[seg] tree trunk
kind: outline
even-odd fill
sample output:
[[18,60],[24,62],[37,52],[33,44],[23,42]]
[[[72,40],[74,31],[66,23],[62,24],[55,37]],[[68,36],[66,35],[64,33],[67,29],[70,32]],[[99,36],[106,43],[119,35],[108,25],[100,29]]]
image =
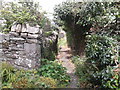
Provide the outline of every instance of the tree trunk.
[[85,56],[85,52],[86,42],[86,36],[85,32],[89,31],[89,30],[91,26],[82,26],[76,25],[73,32],[72,33],[73,41],[73,45],[74,49],[72,49],[74,55]]
[[67,38],[68,44],[70,47],[72,51],[73,55],[85,56],[85,50],[86,44],[85,39],[86,41],[85,37],[86,37],[85,33],[87,30],[88,32],[91,26],[86,26],[74,25],[76,26],[72,25],[69,25],[68,29],[69,27],[69,30],[67,30]]
[[81,31],[83,30],[75,30],[73,34],[73,43],[74,47],[73,45],[74,49],[72,50],[74,55],[84,56],[85,54],[85,44],[86,46],[85,41],[85,34]]

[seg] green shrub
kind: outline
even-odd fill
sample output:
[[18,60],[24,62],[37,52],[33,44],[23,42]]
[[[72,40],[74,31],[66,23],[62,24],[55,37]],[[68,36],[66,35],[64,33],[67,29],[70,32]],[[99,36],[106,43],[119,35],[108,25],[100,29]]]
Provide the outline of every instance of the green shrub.
[[88,36],[88,39],[86,47],[86,57],[88,58],[87,61],[89,63],[93,64],[100,70],[104,69],[105,68],[107,67],[105,66],[112,65],[116,65],[115,61],[116,63],[118,60],[118,50],[116,40],[113,39],[109,37],[105,36],[95,35],[90,35],[92,36]]
[[24,78],[20,78],[19,80],[12,83],[13,88],[32,88],[33,86],[34,85],[27,80],[29,79],[22,77]]
[[38,75],[33,75],[35,76],[26,77],[28,78],[23,77],[19,79],[15,82],[12,83],[13,87],[16,88],[56,88],[57,86],[57,81],[51,78],[47,77],[41,77]]
[[49,77],[40,77],[36,70],[27,70],[19,69],[19,70],[15,68],[8,63],[6,62],[2,62],[2,68],[0,74],[1,74],[2,82],[2,88],[56,88],[57,86],[57,80],[54,79]]
[[47,59],[41,59],[41,64],[42,66],[47,64],[51,62],[52,61],[50,61]]
[[62,85],[68,85],[69,83],[70,78],[66,73],[66,68],[62,67],[63,66],[55,61],[48,61],[44,59],[43,58],[44,63],[45,64],[38,69],[38,74],[39,72],[40,76],[48,77],[58,80],[59,83],[57,84]]
[[80,86],[78,87],[83,88],[90,88],[92,86],[90,82],[89,81],[91,71],[89,70],[87,66],[88,66],[86,62],[86,58],[85,57],[81,58],[79,57],[81,56],[73,56],[72,59],[73,64],[74,63],[76,68],[74,69],[76,70],[75,74],[79,77],[79,80]]
[[109,68],[112,68],[114,65],[115,67],[118,62],[118,49],[116,40],[113,39],[109,37],[105,36],[95,35],[90,35],[92,36],[88,36],[88,39],[86,47],[86,55],[87,59],[86,62],[89,66],[88,65],[88,70],[92,72],[89,77],[91,78],[89,80],[92,84],[97,85],[100,87],[106,87],[104,86],[107,81],[109,81],[112,75],[111,72],[112,69]]
[[74,62],[76,69],[76,75],[80,77],[79,78],[80,82],[83,82],[87,81],[87,78],[86,78],[88,74],[87,68],[86,68],[85,64],[85,60],[80,58],[74,59],[77,61]]
[[37,24],[38,25],[42,27],[43,28],[48,19],[47,20],[47,16],[46,18],[44,14],[46,13],[40,11],[38,8],[39,8],[39,4],[37,4],[34,2],[22,2],[18,4],[17,4],[13,2],[8,2],[10,3],[4,4],[1,6],[3,7],[0,11],[1,15],[0,18],[4,19],[5,20],[4,24],[5,24],[3,28],[2,28],[4,33],[8,33],[10,31],[11,27],[13,24],[14,23],[16,23],[25,24],[26,22],[33,26]]
[[17,69],[16,69],[11,65],[7,64],[9,63],[3,62],[2,61],[2,66],[0,74],[2,78],[2,83],[4,84],[8,84],[5,82],[14,82],[16,78],[15,79],[15,74],[13,73],[15,73]]
[[120,88],[120,73],[118,74],[119,73],[115,74],[115,72],[110,79],[106,82],[104,86],[111,89],[118,89],[119,90]]
[[44,58],[50,60],[55,60],[55,55],[56,55],[55,51],[52,50],[52,44],[48,47],[43,47],[42,50],[42,58]]
[[[57,80],[54,79],[49,77],[40,77],[40,81],[38,82],[43,83],[41,85],[47,85],[44,87],[51,88],[56,88],[57,86],[57,82],[58,84]],[[43,87],[44,86],[42,86],[42,87]]]
[[111,89],[120,88],[120,74],[119,73],[115,73],[114,71],[115,67],[110,66],[106,66],[108,67],[100,71],[96,71],[95,74],[94,72],[91,78],[93,80],[91,82],[96,85],[99,85],[99,87],[104,88],[110,88]]

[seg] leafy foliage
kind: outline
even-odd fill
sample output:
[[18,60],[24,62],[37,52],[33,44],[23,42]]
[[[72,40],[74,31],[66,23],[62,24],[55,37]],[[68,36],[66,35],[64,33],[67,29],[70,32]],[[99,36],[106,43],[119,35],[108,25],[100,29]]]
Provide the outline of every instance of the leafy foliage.
[[14,73],[16,72],[16,68],[15,70],[12,66],[9,66],[9,64],[5,62],[3,62],[2,65],[2,69],[1,73],[2,79],[2,83],[9,82],[14,82],[15,81],[15,77],[14,79],[15,76]]
[[85,47],[85,42],[86,32],[87,34],[90,30],[90,28],[94,28],[94,27],[98,29],[98,31],[101,31],[101,27],[102,28],[106,26],[110,23],[115,21],[116,15],[120,14],[119,13],[119,9],[114,5],[117,3],[111,2],[63,2],[55,7],[54,12],[55,10],[55,20],[56,24],[63,27],[63,31],[64,29],[67,33],[67,37],[68,43],[70,46],[74,54],[77,55],[83,56],[84,54]]
[[42,77],[41,75],[41,77],[38,75],[36,70],[23,70],[21,69],[19,70],[13,67],[9,64],[5,62],[2,62],[2,68],[0,74],[2,78],[2,88],[53,88],[57,87],[57,80],[55,80],[49,77]]
[[[57,81],[53,79],[48,77],[46,78],[47,77],[42,77],[35,75],[36,76],[32,76],[28,79],[29,78],[23,78],[23,77],[18,80],[19,81],[13,82],[13,87],[16,88],[56,88],[57,86]],[[31,78],[31,79],[30,80],[30,78]]]
[[49,77],[40,77],[40,82],[45,85],[46,85],[47,89],[48,88],[52,87],[50,88],[56,88],[58,83],[57,80],[53,79]]
[[[117,4],[113,2],[63,2],[63,3],[56,6],[54,10],[55,10],[55,19],[60,19],[62,21],[66,22],[66,24],[71,23],[73,23],[72,20],[73,22],[74,20],[74,24],[78,24],[83,26],[90,25],[97,25],[101,27],[101,25],[103,26],[107,24],[108,23],[110,23],[113,19],[114,21],[115,16],[113,15],[118,15],[119,11],[117,7],[115,5]],[[59,24],[59,22],[56,23]]]
[[2,62],[2,66],[3,66],[1,70],[0,74],[2,78],[2,88],[51,88],[64,87],[69,84],[70,77],[66,74],[66,69],[56,61],[50,61],[46,59],[43,59],[42,62],[42,67],[41,67],[37,70],[27,70],[19,69],[19,70],[15,68],[8,63],[4,62]]
[[46,47],[42,48],[42,53],[43,51],[42,56],[42,57],[50,60],[55,60],[55,55],[56,55],[55,51],[50,50],[52,49],[52,45],[48,48],[49,47],[44,48]]
[[89,65],[89,68],[88,69],[92,72],[90,76],[90,80],[89,81],[95,85],[99,85],[101,87],[106,87],[104,86],[106,82],[110,80],[112,76],[111,72],[113,71],[113,66],[116,66],[118,62],[118,49],[117,45],[116,40],[115,40],[112,38],[106,36],[94,35],[90,35],[92,36],[88,36],[88,40],[87,43],[88,41],[86,48],[86,53],[87,59],[86,63],[90,64]]
[[115,62],[118,62],[118,50],[117,41],[112,38],[110,38],[106,36],[95,35],[92,35],[88,36],[88,39],[86,47],[86,56],[88,57],[88,61],[87,59],[88,63],[96,64],[94,65],[99,69],[97,70],[102,70],[104,68],[108,65],[116,65]]
[[90,77],[89,77],[91,73],[87,66],[86,60],[88,60],[84,57],[85,58],[80,58],[80,56],[73,56],[72,58],[72,62],[75,64],[76,70],[75,74],[79,77],[79,83],[80,81],[79,87],[82,88],[91,88],[92,86],[92,85],[89,81]]
[[6,32],[9,32],[11,27],[13,24],[14,23],[21,23],[19,24],[30,23],[31,25],[35,25],[37,24],[41,26],[42,27],[43,27],[48,19],[45,17],[45,13],[40,11],[38,8],[39,8],[39,5],[33,2],[22,2],[18,4],[16,4],[12,2],[8,3],[3,3],[2,8],[0,11],[1,13],[1,17],[3,20],[7,20],[5,22],[5,26],[3,28],[4,30],[2,31],[7,30],[9,30]]
[[78,75],[80,83],[80,87],[86,88],[84,87],[91,88],[91,87],[98,88],[111,88],[109,89],[117,88],[117,90],[120,86],[119,85],[120,76],[119,78],[119,72],[117,73],[114,72],[115,69],[117,64],[119,63],[118,52],[118,48],[116,40],[107,36],[95,35],[91,35],[87,36],[86,55],[86,58],[81,58],[78,56],[74,56],[72,59],[73,63],[74,62],[76,69],[76,74]]
[[42,65],[43,66],[38,69],[38,73],[41,75],[39,76],[50,77],[54,79],[58,80],[60,85],[68,85],[69,83],[70,78],[67,74],[66,76],[66,68],[62,67],[63,66],[55,61],[49,61],[45,59],[42,59],[42,63],[41,61]]
[[95,85],[99,85],[99,87],[106,88],[116,89],[114,88],[119,89],[120,87],[120,78],[118,73],[113,72],[113,70],[116,68],[111,66],[106,66],[108,67],[103,69],[104,70],[98,71],[97,71],[94,73],[93,74],[91,78],[91,82]]
[[109,79],[105,85],[105,87],[113,89],[119,89],[120,87],[120,76],[119,78],[120,74],[115,74],[111,76],[113,77]]

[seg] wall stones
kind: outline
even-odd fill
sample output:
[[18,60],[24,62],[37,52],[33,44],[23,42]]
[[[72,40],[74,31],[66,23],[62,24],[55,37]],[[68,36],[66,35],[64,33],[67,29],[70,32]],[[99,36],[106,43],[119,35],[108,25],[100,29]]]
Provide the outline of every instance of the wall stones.
[[[33,27],[28,24],[15,24],[11,27],[11,31],[7,34],[0,33],[0,61],[7,61],[11,63],[13,65],[18,68],[30,69],[37,68],[39,65],[40,67],[40,59],[42,58],[46,58],[50,60],[52,60],[56,57],[53,55],[57,53],[57,46],[58,32],[54,31],[57,29],[52,29],[49,25],[45,26],[44,30],[42,29],[37,25]],[[47,31],[47,36],[46,34]]]
[[32,38],[36,39],[40,37],[39,34],[34,34],[36,35],[32,34],[28,34],[28,38]]
[[19,24],[15,24],[11,27],[11,31],[7,35],[2,33],[0,33],[0,55],[4,56],[2,57],[0,57],[0,60],[5,60],[5,61],[7,60],[8,61],[15,66],[19,68],[20,66],[20,68],[31,69],[36,68],[40,65],[40,61],[39,61],[41,57],[41,43],[40,39],[41,37],[42,31],[39,31],[43,29],[39,29],[39,27],[38,26],[34,27],[29,26],[29,24],[23,24],[25,25]]
[[28,32],[32,34],[38,34],[40,32],[39,29],[40,28],[34,27],[28,27]]
[[26,38],[27,35],[28,37],[28,33],[21,33],[21,37]]
[[19,36],[19,33],[15,32],[10,32],[11,35],[15,36]]
[[[51,29],[54,31],[51,31],[50,27],[49,29],[46,30],[45,28],[43,31],[42,37],[43,35],[42,42],[42,58],[45,58],[49,60],[54,60],[55,59],[55,55],[56,55],[58,51],[57,48],[58,37],[58,33],[56,27],[55,29]],[[51,33],[48,35],[46,35],[46,33]],[[47,27],[48,27],[48,26],[47,25]]]

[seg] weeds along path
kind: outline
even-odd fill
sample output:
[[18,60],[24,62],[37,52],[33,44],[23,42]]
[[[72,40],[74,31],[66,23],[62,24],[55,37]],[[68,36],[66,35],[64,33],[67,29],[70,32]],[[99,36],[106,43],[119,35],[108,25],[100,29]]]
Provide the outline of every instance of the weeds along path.
[[71,59],[71,55],[72,56],[70,52],[70,48],[69,48],[66,46],[63,47],[62,46],[58,55],[57,58],[60,62],[62,62],[63,67],[66,67],[67,69],[67,73],[70,77],[71,78],[70,85],[69,84],[68,88],[77,88],[78,82],[78,78],[75,74],[75,67],[73,63],[72,63],[70,59]]

